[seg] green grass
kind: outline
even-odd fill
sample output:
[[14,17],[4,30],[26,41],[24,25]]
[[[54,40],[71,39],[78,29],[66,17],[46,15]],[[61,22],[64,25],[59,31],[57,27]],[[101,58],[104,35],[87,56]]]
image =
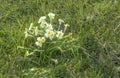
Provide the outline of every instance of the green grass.
[[[120,4],[119,6],[120,2],[119,0],[0,0],[0,78],[119,78],[120,76]],[[25,28],[28,28],[31,22],[36,22],[41,16],[46,15],[49,13],[50,12],[51,12],[55,13],[57,18],[61,18],[65,20],[65,22],[69,23],[70,25],[69,29],[66,31],[72,33],[72,36],[75,40],[67,43],[66,41],[57,42],[57,44],[51,44],[49,47],[48,44],[46,50],[42,52],[38,52],[33,56],[26,57],[25,55],[26,51],[25,49],[18,48],[18,46],[30,47],[30,51],[35,48],[31,45],[32,39],[24,39],[24,34]],[[58,61],[57,65],[54,61],[51,61],[51,59],[55,59],[59,60]],[[34,67],[34,70],[30,69]],[[35,56],[38,55],[40,56]]]

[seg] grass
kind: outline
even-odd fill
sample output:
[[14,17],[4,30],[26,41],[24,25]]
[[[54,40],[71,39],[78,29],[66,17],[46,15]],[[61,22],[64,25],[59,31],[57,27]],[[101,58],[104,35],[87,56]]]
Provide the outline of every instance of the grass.
[[[120,76],[120,22],[120,1],[118,0],[10,0],[4,1],[6,0],[1,0],[0,3],[0,78],[119,78]],[[32,39],[25,40],[24,38],[24,34],[25,28],[28,28],[31,22],[36,22],[40,17],[41,16],[46,15],[50,12],[51,12],[55,13],[57,18],[63,18],[66,22],[70,24],[70,26],[67,32],[71,32],[75,40],[68,43],[66,43],[66,41],[57,42],[57,44],[53,44],[49,46],[47,44],[47,47],[45,51],[41,52],[36,52],[35,56],[31,56],[27,57],[25,56],[26,50],[19,48],[19,46],[30,47],[29,51],[30,50],[34,48],[31,43]],[[51,61],[51,59],[57,59],[58,63],[54,62],[56,61]]]

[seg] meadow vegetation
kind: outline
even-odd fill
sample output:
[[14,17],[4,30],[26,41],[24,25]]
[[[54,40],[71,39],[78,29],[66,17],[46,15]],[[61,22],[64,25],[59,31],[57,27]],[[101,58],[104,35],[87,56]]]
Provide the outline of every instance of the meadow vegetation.
[[[0,78],[119,78],[120,76],[120,0],[0,0]],[[49,13],[55,13],[54,21],[53,19],[52,24],[44,24],[48,26],[53,25],[54,27],[54,32],[46,29],[42,29],[41,25],[40,17],[46,16],[46,21],[50,22],[53,17],[49,17]],[[37,27],[37,25],[39,30],[38,35],[34,35],[32,33]],[[59,28],[59,24],[63,19],[65,23],[61,23],[60,31]],[[29,38],[27,32],[32,34]],[[33,24],[33,28],[29,28],[31,24]],[[69,26],[65,29],[65,25]],[[44,38],[44,33],[47,33]]]

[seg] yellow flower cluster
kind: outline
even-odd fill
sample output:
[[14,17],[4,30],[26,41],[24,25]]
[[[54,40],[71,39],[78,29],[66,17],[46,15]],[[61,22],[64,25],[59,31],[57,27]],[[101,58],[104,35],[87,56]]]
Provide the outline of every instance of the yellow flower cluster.
[[[38,26],[33,26],[33,23],[31,23],[29,28],[28,29],[26,28],[25,34],[25,38],[29,37],[30,36],[37,38],[36,39],[36,40],[35,44],[40,47],[42,47],[42,44],[46,42],[47,40],[48,39],[53,40],[53,38],[60,39],[62,39],[64,35],[65,31],[69,25],[68,24],[64,24],[66,23],[61,19],[58,19],[59,24],[58,29],[59,30],[54,29],[54,26],[51,21],[54,20],[55,16],[55,14],[53,13],[49,13],[48,16],[50,20],[50,23],[49,23],[46,21],[47,17],[45,16],[40,17],[38,21],[38,25],[37,23]],[[60,26],[61,26],[63,22],[64,26],[64,30],[60,30]]]

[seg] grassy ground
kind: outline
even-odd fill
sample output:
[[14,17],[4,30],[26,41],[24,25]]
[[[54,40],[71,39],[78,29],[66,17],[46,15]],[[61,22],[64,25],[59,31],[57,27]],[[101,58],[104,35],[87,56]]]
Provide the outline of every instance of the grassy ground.
[[[0,0],[0,78],[119,78],[120,76],[120,4],[119,6],[120,2],[119,0]],[[50,12],[51,12],[55,13],[57,18],[63,18],[66,22],[70,24],[69,30],[66,32],[71,32],[75,40],[70,43],[67,43],[63,41],[63,44],[59,43],[51,47],[52,46],[47,46],[46,50],[42,52],[44,53],[38,54],[41,56],[31,56],[27,57],[25,56],[26,50],[19,48],[19,46],[23,46],[24,47],[29,46],[32,50],[33,48],[31,42],[27,42],[30,40],[25,40],[24,38],[24,34],[25,28],[29,26],[31,22],[36,22],[40,17],[41,16],[46,15]],[[62,46],[61,49],[55,48],[56,49],[52,48],[58,46],[58,45]],[[50,60],[54,59],[58,60],[58,63]],[[69,46],[69,48],[65,47]]]

